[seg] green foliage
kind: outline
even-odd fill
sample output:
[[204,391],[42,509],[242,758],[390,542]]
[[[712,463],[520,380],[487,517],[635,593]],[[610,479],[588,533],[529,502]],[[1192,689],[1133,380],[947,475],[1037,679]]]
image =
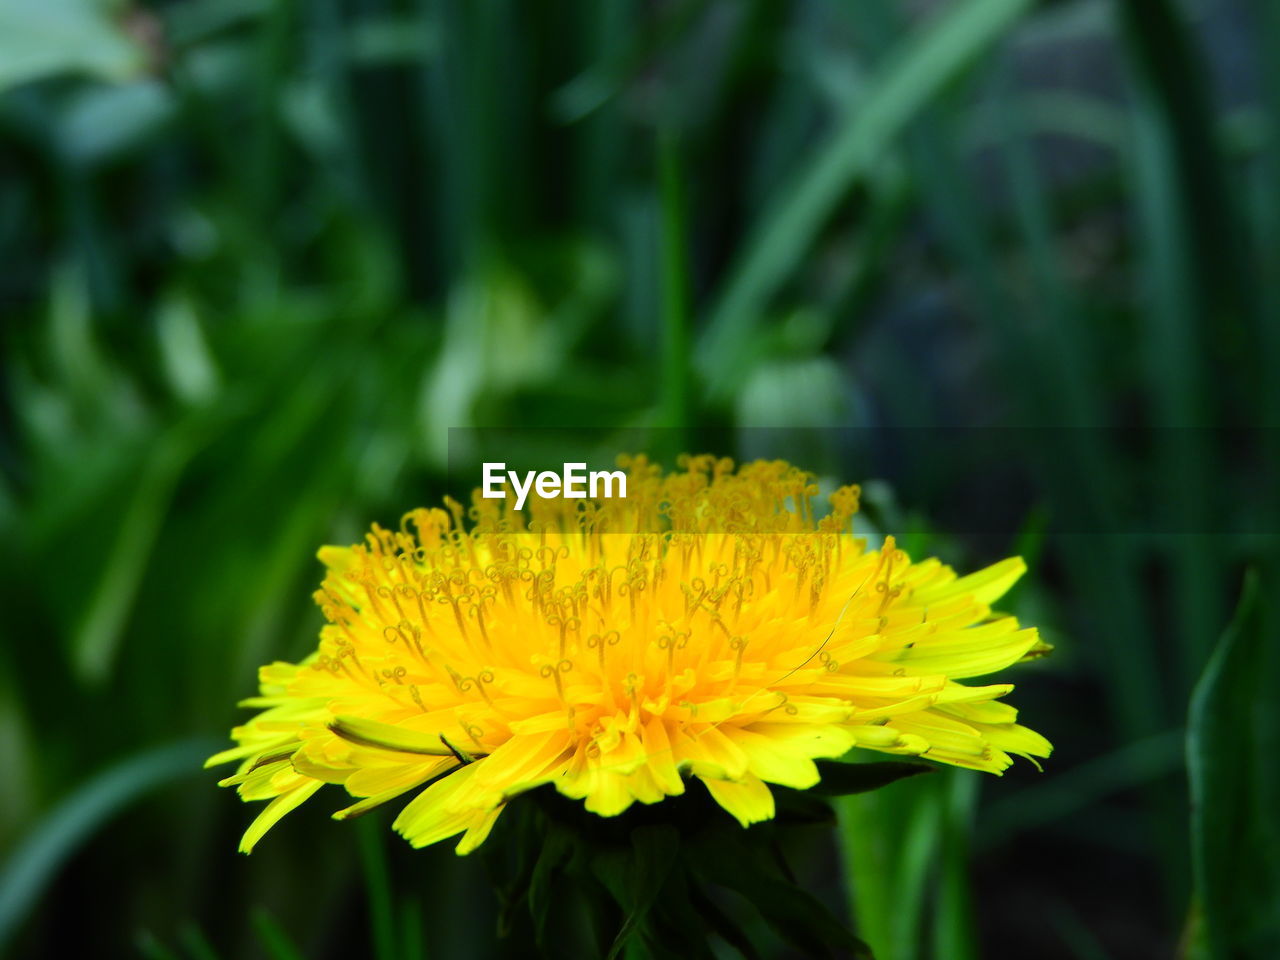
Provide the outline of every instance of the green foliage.
[[813,793],[825,796],[845,796],[867,792],[884,787],[901,779],[935,771],[937,767],[925,763],[885,761],[849,763],[818,763],[822,779],[818,785],[811,789]]
[[[796,880],[781,852],[795,832],[829,826],[831,816],[815,817],[813,808],[826,806],[802,792],[779,790],[777,822],[758,824],[744,831],[713,803],[701,786],[692,784],[687,794],[654,807],[635,808],[616,818],[600,819],[544,788],[510,811],[512,822],[500,825],[502,849],[489,850],[507,909],[504,925],[507,937],[517,940],[528,925],[543,956],[563,955],[565,944],[548,936],[552,927],[562,929],[571,907],[583,902],[596,926],[596,946],[580,948],[611,958],[712,957],[713,936],[745,958],[761,956],[771,940],[789,943],[808,956],[871,956],[827,904]],[[892,776],[882,769],[849,779],[849,789],[866,790]],[[740,904],[747,903],[759,918],[744,922]]]
[[179,777],[191,776],[213,743],[209,739],[161,746],[138,754],[114,765],[83,784],[37,824],[25,840],[9,857],[0,876],[0,947],[10,939],[16,927],[33,903],[37,902],[59,867],[89,837],[121,810],[149,792]]
[[[911,778],[886,790],[848,796],[838,802],[839,824],[846,877],[855,925],[879,960],[903,960],[922,955],[928,923],[925,918],[935,891],[935,865],[944,862],[947,870],[955,870],[951,835],[956,827],[946,819],[949,784],[958,774],[949,770],[941,775]],[[957,937],[949,931],[945,936],[960,955],[973,949],[971,942],[956,943]],[[943,848],[948,847],[947,858],[943,862]],[[951,882],[948,887],[953,893],[957,882]]]
[[1191,849],[1195,882],[1195,900],[1189,933],[1192,956],[1219,960],[1272,957],[1280,948],[1280,838],[1273,815],[1278,801],[1274,748],[1280,740],[1280,705],[1278,701],[1274,619],[1262,595],[1257,574],[1249,574],[1236,613],[1197,684],[1191,700],[1186,744],[1191,793]]
[[769,340],[757,331],[762,308],[785,278],[794,270],[821,224],[855,179],[875,165],[894,136],[950,81],[1032,5],[1030,0],[980,0],[955,6],[911,37],[900,52],[887,59],[884,71],[870,82],[868,92],[852,99],[837,130],[776,201],[752,237],[735,274],[711,312],[698,354],[713,395],[722,399],[749,365],[752,352],[761,350]]
[[108,5],[98,0],[8,0],[0,9],[0,90],[45,77],[68,73],[87,74],[106,80],[122,80],[137,74],[145,67],[145,52],[113,21]]
[[380,823],[366,818],[358,821],[361,853],[366,879],[371,920],[374,960],[393,960],[397,957],[394,927],[394,908],[390,880],[383,848],[384,838]]
[[303,955],[268,911],[260,909],[254,912],[253,924],[266,951],[271,960],[302,960]]

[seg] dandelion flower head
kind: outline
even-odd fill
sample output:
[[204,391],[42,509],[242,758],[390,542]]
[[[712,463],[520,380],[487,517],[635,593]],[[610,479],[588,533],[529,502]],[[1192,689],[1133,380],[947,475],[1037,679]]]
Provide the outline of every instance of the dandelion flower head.
[[934,558],[912,560],[889,537],[875,550],[850,530],[859,488],[838,488],[819,516],[814,476],[781,461],[741,464],[708,456],[684,457],[672,474],[639,456],[619,459],[629,478],[626,499],[537,500],[518,513],[509,503],[473,495],[472,506],[412,510],[396,532],[375,525],[361,544],[319,550],[327,574],[314,597],[325,618],[317,649],[299,663],[274,662],[260,670],[260,695],[242,703],[261,712],[231,732],[238,744],[208,762],[241,761],[227,780],[248,801],[269,801],[241,840],[247,853],[266,831],[325,784],[340,784],[356,801],[333,815],[344,819],[409,795],[393,826],[416,847],[460,835],[459,854],[481,845],[508,802],[545,784],[605,818],[701,787],[745,826],[774,816],[772,784],[804,790],[820,782],[817,760],[840,757],[855,746],[999,774],[1015,755],[1047,757],[1049,742],[1016,722],[1016,709],[1000,701],[1012,684],[962,685],[1045,650],[1035,631],[990,607],[1025,571],[1016,557],[963,577]]

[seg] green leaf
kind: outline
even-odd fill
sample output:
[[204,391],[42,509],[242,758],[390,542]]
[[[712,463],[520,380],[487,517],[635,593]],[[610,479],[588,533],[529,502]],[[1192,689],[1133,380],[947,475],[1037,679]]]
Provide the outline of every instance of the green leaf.
[[151,138],[174,115],[175,101],[168,88],[157,80],[142,80],[137,82],[112,86],[93,86],[78,92],[58,114],[57,138],[63,159],[85,170],[126,154]]
[[654,904],[647,938],[644,947],[656,958],[659,953],[673,956],[679,960],[717,960],[724,955],[713,948],[711,934],[718,934],[747,960],[759,960],[758,954],[752,952],[750,936],[712,902],[690,885],[687,871],[679,870],[673,872],[661,898]]
[[736,919],[728,915],[700,886],[686,882],[679,904],[663,903],[664,908],[673,910],[677,907],[694,913],[696,920],[686,924],[686,929],[697,930],[701,924],[720,936],[723,940],[740,953],[745,960],[763,960],[763,956],[753,941],[749,931],[743,928]]
[[120,762],[89,780],[45,817],[14,852],[0,871],[0,948],[7,941],[32,905],[36,903],[62,863],[92,834],[119,811],[157,787],[181,776],[200,772],[202,760],[216,745],[201,739],[184,741],[148,750]]
[[680,838],[675,828],[668,825],[638,827],[631,833],[632,848],[629,856],[618,851],[599,854],[591,860],[593,871],[625,909],[626,919],[617,934],[607,955],[607,960],[615,960],[627,946],[644,928],[648,915],[672,871],[680,852]]
[[774,785],[770,789],[774,796],[775,804],[774,823],[787,826],[830,827],[835,826],[835,813],[829,801],[823,796],[817,795],[813,789],[797,790]]
[[117,25],[113,24],[107,4],[88,0],[6,0],[0,7],[0,90],[43,77],[68,73],[79,73],[110,80],[124,79],[140,72],[145,61],[141,48]]
[[573,838],[566,830],[552,826],[533,869],[528,891],[528,906],[533,918],[536,943],[541,946],[544,941],[547,921],[551,911],[552,893],[552,883],[555,877],[571,858],[574,850]]
[[1256,574],[1249,573],[1235,616],[1219,642],[1191,698],[1186,753],[1191,794],[1191,847],[1196,899],[1200,915],[1190,955],[1216,959],[1280,957],[1280,838],[1277,834],[1274,773],[1280,706],[1280,689],[1274,681],[1275,645],[1264,624],[1268,614],[1263,605]]
[[818,900],[778,871],[776,864],[764,862],[763,858],[746,848],[741,833],[716,829],[701,839],[691,865],[706,880],[741,894],[759,911],[763,919],[783,937],[810,956],[830,956],[833,950],[844,950],[858,957],[871,958],[870,948],[856,937]]
[[885,761],[860,763],[820,762],[818,766],[822,778],[820,783],[810,789],[811,792],[825,796],[841,796],[863,793],[878,789],[905,778],[933,772],[938,769],[929,764],[905,761]]

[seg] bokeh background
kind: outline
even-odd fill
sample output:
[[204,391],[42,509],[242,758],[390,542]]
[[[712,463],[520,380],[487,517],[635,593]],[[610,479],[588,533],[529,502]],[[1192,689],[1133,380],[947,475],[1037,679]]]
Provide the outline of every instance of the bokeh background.
[[1057,645],[1055,656],[1010,672],[1024,718],[1058,745],[1043,775],[1022,763],[1000,780],[945,772],[841,803],[839,822],[791,851],[795,869],[887,959],[1279,957],[1276,620],[1249,602],[1206,673],[1251,567],[1274,607],[1280,486],[1280,3],[1218,0],[681,0],[542,3],[507,0],[0,0],[0,633],[0,948],[18,956],[449,959],[506,955],[481,858],[407,849],[379,816],[335,825],[322,798],[289,817],[249,859],[234,852],[252,812],[198,765],[223,742],[261,662],[304,655],[316,637],[314,550],[477,483],[450,470],[450,428],[501,428],[534,453],[577,442],[620,447],[649,427],[659,457],[689,448],[736,456],[792,456],[827,479],[864,482],[868,529],[902,533],[908,549],[969,567],[1021,551],[1033,570],[1008,603]]

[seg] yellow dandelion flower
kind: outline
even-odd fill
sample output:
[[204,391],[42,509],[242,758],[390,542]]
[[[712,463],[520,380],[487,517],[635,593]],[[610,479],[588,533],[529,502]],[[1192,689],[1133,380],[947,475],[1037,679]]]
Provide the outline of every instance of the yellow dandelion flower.
[[269,800],[240,843],[247,853],[268,829],[325,783],[341,784],[356,801],[333,816],[347,818],[414,791],[393,826],[417,848],[462,833],[457,852],[466,854],[483,842],[508,801],[547,783],[604,818],[684,793],[694,778],[744,826],[775,815],[769,783],[805,790],[821,779],[815,760],[840,757],[854,746],[998,773],[1017,755],[1045,757],[1051,749],[1045,738],[1015,722],[1016,710],[999,700],[1013,685],[966,686],[956,681],[988,674],[1045,650],[1036,633],[990,607],[1026,569],[1017,557],[961,578],[936,559],[913,561],[890,538],[877,550],[849,531],[859,488],[838,489],[825,516],[814,516],[815,478],[781,461],[745,464],[704,456],[681,458],[680,471],[666,475],[642,457],[620,459],[628,474],[628,497],[615,500],[537,500],[519,514],[504,502],[475,497],[465,525],[461,505],[412,511],[396,533],[375,525],[363,544],[319,550],[328,574],[314,596],[326,619],[317,650],[299,664],[276,662],[261,669],[261,695],[243,703],[263,711],[231,733],[239,745],[209,759],[211,764],[240,759],[241,767],[222,784],[237,786],[243,800]]

